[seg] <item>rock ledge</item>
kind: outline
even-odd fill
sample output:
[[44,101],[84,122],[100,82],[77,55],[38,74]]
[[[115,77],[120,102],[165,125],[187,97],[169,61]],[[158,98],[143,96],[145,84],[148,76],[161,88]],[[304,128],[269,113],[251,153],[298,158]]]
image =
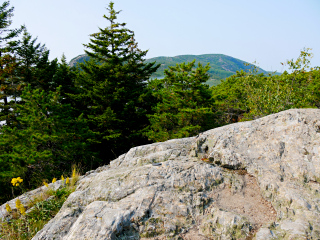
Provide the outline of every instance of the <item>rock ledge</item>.
[[58,214],[33,238],[34,240],[55,239],[69,240],[76,239],[235,239],[320,239],[320,231],[320,109],[293,109],[252,121],[233,124],[202,133],[195,137],[171,140],[166,142],[136,147],[113,161],[109,165],[87,173],[79,182],[76,191],[70,195]]

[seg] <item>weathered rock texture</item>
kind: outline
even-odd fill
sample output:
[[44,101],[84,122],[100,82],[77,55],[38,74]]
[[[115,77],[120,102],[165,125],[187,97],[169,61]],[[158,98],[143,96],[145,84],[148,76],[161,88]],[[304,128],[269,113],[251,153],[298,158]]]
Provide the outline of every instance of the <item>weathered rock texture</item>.
[[90,172],[81,178],[76,191],[70,195],[60,211],[33,239],[37,240],[52,239],[77,240],[94,239],[252,239],[319,239],[320,235],[320,110],[312,109],[294,109],[265,117],[254,121],[238,123],[207,131],[195,137],[180,139],[133,148],[127,153],[114,160],[111,164]]

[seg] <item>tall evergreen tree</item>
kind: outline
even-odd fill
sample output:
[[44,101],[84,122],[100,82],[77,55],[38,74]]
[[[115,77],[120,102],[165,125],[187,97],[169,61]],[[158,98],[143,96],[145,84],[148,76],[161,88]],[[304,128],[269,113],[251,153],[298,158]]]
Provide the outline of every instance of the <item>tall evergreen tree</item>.
[[0,122],[5,120],[8,125],[10,121],[10,109],[11,107],[8,98],[12,95],[14,87],[17,79],[15,75],[15,69],[17,65],[16,60],[12,53],[19,42],[15,39],[23,29],[23,27],[16,29],[9,29],[12,22],[11,19],[13,15],[13,7],[9,8],[10,2],[5,0],[0,7],[0,97],[2,100],[0,106]]
[[45,92],[44,90],[34,89],[33,90],[30,85],[24,89],[21,97],[24,104],[18,105],[16,110],[19,127],[3,126],[0,131],[0,190],[3,194],[9,192],[9,179],[19,176],[23,178],[26,187],[30,189],[41,185],[42,179],[51,179],[62,174],[66,171],[70,171],[72,164],[76,163],[82,165],[87,170],[96,166],[95,154],[89,151],[88,147],[90,139],[94,139],[93,133],[89,129],[83,116],[74,117],[73,110],[70,104],[61,104],[60,86],[56,91]]
[[73,108],[74,106],[75,108],[77,103],[72,100],[70,96],[70,94],[77,94],[78,90],[75,86],[75,82],[77,77],[79,73],[79,69],[75,67],[70,67],[67,62],[65,55],[63,53],[61,60],[61,61],[58,65],[55,73],[52,78],[51,87],[53,90],[58,88],[59,86],[60,88],[60,93],[62,97],[61,103],[68,103],[72,104]]
[[4,122],[8,125],[12,124],[14,118],[14,114],[13,109],[16,104],[18,93],[21,87],[19,78],[16,74],[16,70],[18,65],[16,58],[9,54],[4,54],[0,59],[0,66],[1,64],[0,73],[0,95],[2,100],[0,104],[0,122]]
[[83,45],[87,48],[86,53],[90,56],[92,60],[80,65],[83,70],[78,82],[78,86],[83,93],[77,97],[84,105],[85,103],[87,116],[91,123],[91,129],[100,134],[98,149],[104,157],[110,158],[123,152],[136,145],[145,143],[147,139],[142,137],[142,131],[148,124],[145,105],[142,97],[147,89],[146,84],[151,74],[157,70],[158,66],[153,63],[145,63],[144,58],[148,51],[142,51],[138,48],[134,38],[134,33],[125,27],[126,23],[120,23],[116,22],[117,16],[121,11],[114,11],[114,3],[111,1],[108,8],[109,14],[103,16],[110,24],[105,28],[99,28],[99,32],[95,33],[91,35],[90,43]]
[[32,38],[31,34],[24,28],[22,40],[16,50],[16,55],[19,62],[18,74],[21,79],[26,85],[31,84],[32,88],[36,88],[41,89],[46,91],[50,90],[54,90],[52,84],[53,86],[53,78],[57,70],[58,66],[57,58],[52,61],[49,60],[49,51],[44,44],[37,43],[37,38]]
[[14,8],[13,7],[9,8],[10,2],[8,1],[4,1],[0,7],[0,58],[5,54],[13,50],[13,48],[17,45],[17,41],[13,39],[18,36],[20,32],[24,29],[21,27],[18,29],[9,29],[10,25],[12,24],[12,20],[11,19],[13,15],[13,12]]
[[198,133],[215,127],[215,115],[212,109],[211,92],[205,83],[209,78],[208,71],[210,67],[207,64],[204,68],[199,62],[198,68],[194,69],[195,61],[194,62],[178,64],[165,70],[165,78],[161,79],[155,79],[150,82],[149,87],[152,91],[153,95],[157,98],[157,104],[154,108],[154,114],[148,115],[151,124],[147,136],[154,141],[163,141],[174,138],[187,137],[198,134]]

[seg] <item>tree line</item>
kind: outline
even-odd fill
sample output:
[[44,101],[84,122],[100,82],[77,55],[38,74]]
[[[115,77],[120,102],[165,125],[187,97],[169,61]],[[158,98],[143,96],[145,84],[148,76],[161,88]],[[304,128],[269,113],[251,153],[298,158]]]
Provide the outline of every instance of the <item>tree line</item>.
[[150,76],[160,67],[156,62],[146,63],[145,58],[147,51],[140,50],[134,36],[134,32],[127,28],[125,23],[117,23],[117,16],[120,12],[115,10],[113,1],[108,5],[107,14],[103,16],[107,23],[105,28],[99,28],[98,32],[91,34],[89,43],[84,44],[85,52],[91,59],[74,67],[69,66],[64,56],[59,60],[49,60],[49,50],[28,32],[25,26],[14,29],[10,27],[14,9],[6,0],[0,7],[0,104],[0,192],[0,204],[23,191],[10,188],[11,179],[18,176],[24,179],[24,190],[29,190],[41,185],[43,181],[69,172],[72,164],[78,164],[85,171],[93,169],[110,161],[135,146],[176,138],[193,136],[203,131],[235,122],[254,119],[291,108],[302,108],[307,107],[318,108],[320,104],[319,85],[320,71],[318,67],[311,69],[309,65],[311,54],[309,49],[304,49],[298,59],[287,61],[292,73],[284,72],[281,76],[260,74],[255,68],[248,72],[241,71],[223,81],[217,86],[209,88],[205,83],[209,78],[209,65],[195,65],[195,61],[166,68],[164,78],[151,80]]

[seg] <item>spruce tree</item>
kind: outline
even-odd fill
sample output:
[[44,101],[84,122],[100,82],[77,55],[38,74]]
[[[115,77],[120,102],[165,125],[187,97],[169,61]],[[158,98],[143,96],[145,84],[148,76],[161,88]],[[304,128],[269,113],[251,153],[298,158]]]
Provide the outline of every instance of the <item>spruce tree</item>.
[[56,73],[58,67],[58,63],[57,59],[50,61],[49,58],[49,51],[44,44],[37,43],[37,38],[32,38],[31,34],[27,32],[26,27],[23,32],[23,36],[21,41],[16,49],[16,56],[19,63],[19,67],[17,72],[22,82],[26,85],[30,84],[32,88],[36,88],[41,89],[46,91],[53,90],[53,78]]
[[213,128],[215,125],[215,115],[212,109],[211,92],[205,83],[209,78],[208,71],[210,67],[207,65],[203,67],[200,63],[195,70],[195,60],[194,62],[178,64],[165,70],[165,77],[162,79],[155,79],[150,82],[149,87],[157,101],[157,105],[153,108],[154,114],[148,115],[151,124],[147,136],[154,141],[163,141],[174,138],[188,137],[191,136],[196,135],[200,132]]
[[13,108],[15,108],[21,85],[20,84],[20,78],[16,75],[16,71],[18,64],[16,58],[9,54],[4,54],[0,59],[0,65],[2,66],[0,69],[0,95],[2,100],[0,104],[0,121],[8,125],[12,124],[14,120],[14,115]]
[[148,51],[142,51],[138,48],[134,38],[134,33],[125,27],[126,23],[120,23],[116,22],[117,16],[121,11],[114,11],[114,3],[110,2],[108,9],[108,16],[103,16],[110,25],[104,28],[99,28],[99,32],[91,34],[90,43],[84,45],[87,49],[85,52],[90,56],[91,60],[81,65],[82,73],[79,79],[78,86],[81,90],[83,94],[77,96],[79,101],[85,104],[87,116],[90,121],[92,130],[100,134],[99,140],[100,144],[96,146],[104,158],[113,158],[117,155],[126,151],[131,147],[140,144],[146,143],[146,139],[142,136],[142,131],[148,124],[145,105],[142,95],[147,91],[146,84],[152,73],[156,71],[159,66],[154,63],[145,63],[144,58]]
[[14,57],[13,53],[15,49],[19,42],[15,39],[23,29],[23,27],[16,29],[9,29],[12,22],[11,19],[13,15],[13,7],[9,8],[10,2],[5,0],[0,7],[0,97],[2,100],[0,104],[0,122],[5,121],[8,125],[10,122],[10,118],[12,114],[10,112],[11,105],[8,98],[13,96],[14,90],[17,85],[17,77],[15,74],[15,69],[17,66],[16,58]]
[[78,92],[77,88],[75,86],[75,82],[77,77],[79,73],[79,69],[75,67],[70,67],[67,62],[65,55],[63,54],[61,59],[57,66],[56,72],[53,76],[51,84],[51,88],[54,90],[60,87],[60,93],[62,98],[61,103],[65,104],[66,103],[72,104],[73,107],[77,107],[76,104],[70,96],[70,94],[77,94]]
[[0,58],[5,54],[12,51],[17,44],[17,40],[14,40],[15,37],[17,37],[24,27],[20,27],[19,29],[9,29],[9,28],[12,23],[13,12],[14,8],[13,7],[9,8],[10,2],[8,1],[4,1],[0,7]]
[[20,127],[3,126],[0,131],[0,192],[8,192],[10,184],[5,184],[9,179],[19,176],[25,180],[24,185],[29,189],[40,186],[43,179],[51,179],[58,176],[71,169],[72,164],[79,164],[86,170],[90,170],[91,167],[96,167],[97,163],[95,159],[96,155],[88,149],[90,139],[94,139],[94,135],[88,128],[86,121],[82,115],[74,118],[73,109],[69,104],[61,104],[62,98],[60,92],[61,86],[55,91],[48,92],[38,89],[32,89],[30,84],[24,90],[21,97],[24,104],[18,105],[16,111],[17,115],[16,119]]
[[[19,98],[24,87],[30,84],[34,88],[42,89],[46,91],[53,90],[53,78],[58,68],[57,60],[49,61],[49,50],[46,49],[45,45],[41,45],[40,43],[36,43],[37,38],[33,39],[31,35],[28,32],[24,26],[22,39],[13,43],[10,43],[13,48],[7,49],[7,53],[0,58],[0,63],[2,67],[0,71],[1,89],[4,100],[3,105],[3,112],[2,110],[0,120],[6,120],[6,125],[11,125],[16,122],[14,121],[16,113],[14,113],[17,104],[20,104]],[[11,101],[8,101],[10,97]]]

